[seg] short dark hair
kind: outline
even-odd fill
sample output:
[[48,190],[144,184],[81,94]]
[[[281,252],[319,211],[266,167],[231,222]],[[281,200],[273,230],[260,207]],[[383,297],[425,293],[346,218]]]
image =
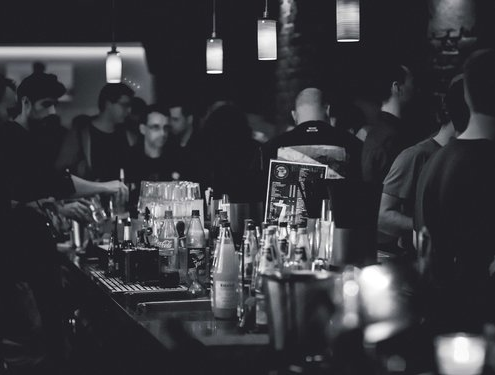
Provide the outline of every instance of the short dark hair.
[[22,98],[26,97],[33,103],[41,99],[50,97],[51,98],[58,98],[62,96],[66,93],[66,88],[62,83],[58,81],[57,76],[53,74],[41,73],[36,73],[28,76],[22,81],[17,90],[17,94],[18,102],[20,103]]
[[406,66],[396,63],[390,63],[383,66],[379,68],[378,77],[377,87],[377,91],[378,99],[382,102],[388,100],[391,96],[391,88],[393,83],[397,81],[400,85],[404,83],[408,74],[408,72],[405,67]]
[[168,104],[168,109],[170,112],[170,108],[180,107],[183,115],[184,116],[186,117],[190,115],[194,115],[194,111],[193,108],[191,104],[187,102],[172,102]]
[[152,104],[147,106],[144,120],[146,123],[148,115],[154,112],[160,113],[168,117],[169,115],[168,108],[165,107],[159,104]]
[[471,111],[491,116],[495,116],[495,50],[491,49],[483,49],[473,52],[464,64],[464,74],[465,88]]
[[13,80],[4,76],[5,75],[0,74],[0,100],[2,100],[5,94],[7,88],[11,88],[15,93],[16,90],[16,86]]
[[460,133],[464,131],[467,127],[469,121],[470,113],[464,97],[464,79],[463,75],[457,75],[452,81],[446,94],[445,99],[445,105],[449,116],[453,124],[455,130]]
[[116,103],[122,96],[129,96],[130,98],[134,97],[134,91],[124,83],[107,83],[100,91],[98,99],[98,107],[101,113],[105,108],[105,104],[107,101],[112,103]]

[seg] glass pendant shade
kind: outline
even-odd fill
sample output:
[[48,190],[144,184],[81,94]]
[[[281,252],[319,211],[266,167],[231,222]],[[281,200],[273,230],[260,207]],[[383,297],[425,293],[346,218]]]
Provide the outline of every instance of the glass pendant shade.
[[337,0],[336,5],[336,14],[337,36],[337,42],[358,42],[360,39],[360,5],[359,0]]
[[107,83],[120,83],[122,76],[122,60],[119,52],[112,48],[112,51],[108,52],[106,62],[106,77]]
[[277,33],[276,29],[277,21],[270,19],[263,18],[258,20],[258,31],[257,35],[258,45],[258,60],[277,60]]
[[207,74],[223,74],[223,44],[222,39],[216,38],[209,38],[206,42],[206,52]]

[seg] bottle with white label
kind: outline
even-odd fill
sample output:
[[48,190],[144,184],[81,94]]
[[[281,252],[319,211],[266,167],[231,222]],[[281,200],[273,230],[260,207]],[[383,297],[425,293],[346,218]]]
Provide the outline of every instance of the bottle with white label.
[[236,319],[237,315],[237,305],[238,301],[237,288],[239,268],[238,258],[235,252],[234,242],[230,228],[230,223],[226,222],[222,224],[222,235],[220,239],[220,244],[218,249],[218,253],[214,261],[213,284],[211,295],[212,312],[215,318],[224,319]]

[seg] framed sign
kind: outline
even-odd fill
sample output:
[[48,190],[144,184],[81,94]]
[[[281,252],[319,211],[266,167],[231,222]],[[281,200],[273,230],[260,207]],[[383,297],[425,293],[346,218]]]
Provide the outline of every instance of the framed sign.
[[302,212],[306,209],[305,204],[305,182],[309,179],[324,179],[327,174],[328,166],[320,164],[305,163],[277,160],[272,159],[270,162],[264,220],[267,221],[272,220],[293,222],[297,222]]

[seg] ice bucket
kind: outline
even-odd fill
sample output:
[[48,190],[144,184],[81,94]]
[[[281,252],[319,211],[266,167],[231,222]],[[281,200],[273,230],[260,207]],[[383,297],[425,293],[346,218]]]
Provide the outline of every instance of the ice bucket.
[[331,297],[336,273],[325,271],[314,272],[303,270],[282,273],[277,271],[263,275],[263,287],[267,302],[266,306],[267,312],[270,342],[271,346],[277,351],[281,351],[289,355],[301,356],[319,354],[327,346],[326,329],[331,317],[335,310]]

